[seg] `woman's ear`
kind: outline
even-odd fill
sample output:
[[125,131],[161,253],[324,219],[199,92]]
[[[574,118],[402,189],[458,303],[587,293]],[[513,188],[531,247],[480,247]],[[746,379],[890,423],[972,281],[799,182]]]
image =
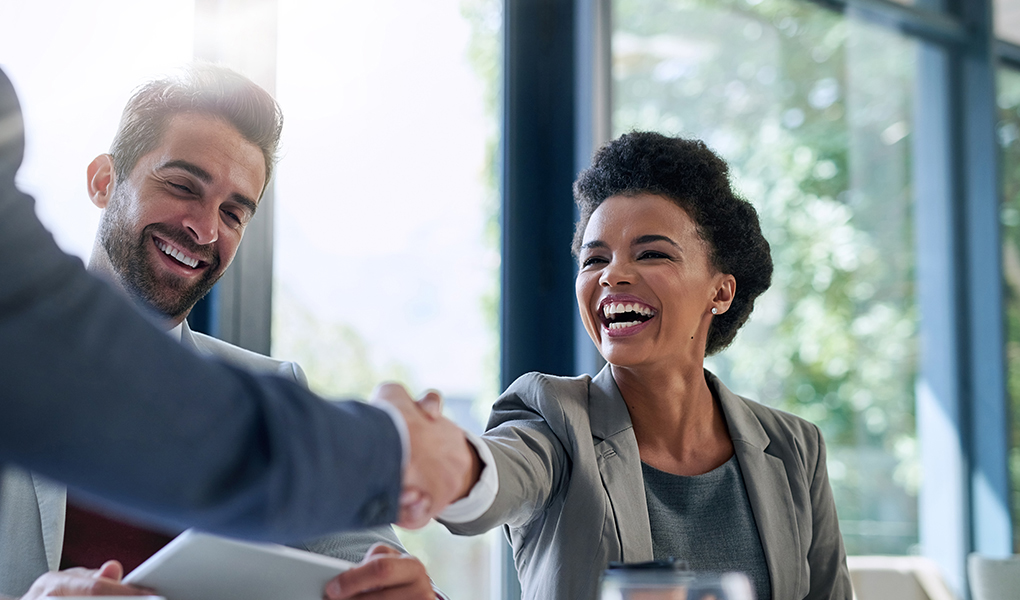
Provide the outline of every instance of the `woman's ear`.
[[108,154],[103,154],[96,157],[89,165],[87,171],[87,184],[89,197],[94,204],[101,209],[106,208],[114,188],[114,172],[112,156]]
[[716,293],[713,299],[713,314],[721,314],[726,312],[729,308],[735,296],[736,282],[735,277],[730,274],[722,274],[716,289]]

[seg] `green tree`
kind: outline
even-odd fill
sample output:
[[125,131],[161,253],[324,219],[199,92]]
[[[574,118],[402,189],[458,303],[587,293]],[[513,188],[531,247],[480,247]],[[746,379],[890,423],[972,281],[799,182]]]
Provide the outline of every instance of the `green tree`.
[[810,419],[822,428],[829,447],[829,471],[849,553],[906,553],[917,543],[916,493],[920,479],[914,419],[914,389],[917,355],[909,138],[915,57],[913,45],[893,33],[849,19],[808,2],[789,0],[620,0],[614,4],[614,128],[617,134],[633,129],[648,129],[702,138],[729,162],[736,187],[757,207],[776,264],[772,288],[759,300],[755,313],[732,347],[710,361],[710,365],[735,391]]

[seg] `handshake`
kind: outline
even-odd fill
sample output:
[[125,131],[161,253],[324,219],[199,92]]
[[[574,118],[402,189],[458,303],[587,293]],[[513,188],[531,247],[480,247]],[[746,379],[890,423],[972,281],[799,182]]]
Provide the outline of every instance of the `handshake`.
[[369,401],[376,405],[386,403],[399,411],[407,427],[409,450],[405,447],[405,462],[402,480],[402,490],[397,525],[411,529],[423,527],[449,504],[467,496],[479,478],[483,465],[477,452],[461,428],[442,415],[441,396],[435,391],[428,392],[415,402],[400,384],[388,383],[377,386]]

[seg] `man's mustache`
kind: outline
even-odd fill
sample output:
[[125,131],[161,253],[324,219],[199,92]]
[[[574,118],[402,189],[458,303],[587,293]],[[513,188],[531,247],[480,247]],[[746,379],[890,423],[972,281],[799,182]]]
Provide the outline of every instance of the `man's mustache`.
[[188,233],[181,229],[159,223],[155,223],[144,227],[142,234],[144,239],[151,238],[151,234],[155,233],[207,264],[214,270],[219,267],[220,259],[214,245],[202,245],[196,244]]

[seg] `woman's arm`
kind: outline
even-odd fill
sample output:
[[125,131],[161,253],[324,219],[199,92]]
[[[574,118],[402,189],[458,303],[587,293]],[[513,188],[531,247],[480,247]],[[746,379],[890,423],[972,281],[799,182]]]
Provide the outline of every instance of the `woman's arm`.
[[561,414],[553,391],[544,376],[532,373],[523,376],[513,383],[494,405],[488,424],[488,429],[482,438],[492,454],[493,463],[490,467],[496,470],[498,482],[497,491],[489,508],[478,518],[468,522],[455,523],[443,520],[444,525],[453,533],[469,535],[478,534],[500,525],[523,526],[541,513],[567,477],[570,459],[561,438],[550,423],[557,423]]
[[810,568],[810,589],[808,599],[829,599],[850,600],[853,595],[846,559],[846,555],[839,527],[836,509],[827,473],[826,452],[825,445],[820,430],[816,427],[811,427],[817,437],[818,452],[810,485],[812,512],[812,538],[808,553],[808,561]]

